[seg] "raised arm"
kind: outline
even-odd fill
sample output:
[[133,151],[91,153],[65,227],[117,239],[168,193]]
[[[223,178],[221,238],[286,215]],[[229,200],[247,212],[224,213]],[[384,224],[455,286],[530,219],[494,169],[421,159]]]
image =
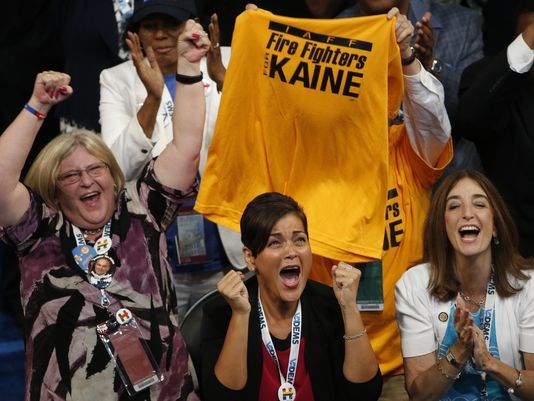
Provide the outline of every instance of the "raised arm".
[[415,57],[414,50],[410,46],[411,39],[415,30],[409,20],[395,7],[388,12],[388,20],[396,16],[396,34],[403,62],[404,87],[403,103],[404,119],[409,139],[412,146],[423,159],[430,165],[435,166],[451,135],[451,129],[444,102],[444,94],[443,87],[439,81],[424,69],[419,61]]
[[445,106],[443,85],[431,74],[422,68],[414,75],[404,75],[404,88],[403,102],[404,120],[411,145],[424,160],[431,166],[435,167],[451,136],[451,126]]
[[5,227],[17,223],[29,206],[29,194],[26,188],[20,181],[21,172],[35,138],[43,123],[44,119],[52,106],[69,97],[72,93],[72,89],[69,85],[70,77],[66,74],[50,71],[37,74],[32,95],[25,107],[0,137],[0,226]]
[[179,38],[177,45],[178,58],[176,95],[174,101],[173,126],[173,139],[167,146],[155,162],[155,172],[161,183],[173,188],[184,191],[190,188],[196,178],[199,163],[206,109],[205,98],[200,69],[200,60],[206,53],[210,45],[210,41],[200,25],[192,20],[188,20]]
[[340,306],[344,324],[345,340],[345,357],[343,367],[343,372],[346,379],[351,382],[356,383],[360,383],[369,381],[377,374],[378,368],[378,364],[365,329],[359,310],[356,303],[356,298],[361,272],[357,269],[345,263],[341,262],[339,264],[332,267],[333,287],[334,292]]
[[244,388],[248,380],[247,357],[248,330],[251,306],[248,297],[248,292],[243,281],[243,274],[235,271],[230,271],[221,279],[217,285],[218,290],[228,303],[232,309],[232,313],[225,338],[224,343],[214,368],[215,375],[220,382],[225,386],[233,390],[240,390]]

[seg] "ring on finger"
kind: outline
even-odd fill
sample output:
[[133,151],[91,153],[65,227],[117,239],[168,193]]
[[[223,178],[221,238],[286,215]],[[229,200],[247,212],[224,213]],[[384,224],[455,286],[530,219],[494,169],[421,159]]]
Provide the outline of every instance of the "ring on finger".
[[340,262],[339,265],[339,267],[341,267],[347,270],[351,270],[352,268],[353,267],[349,264],[344,262]]
[[218,42],[213,45],[213,49],[216,49],[220,47],[220,43]]

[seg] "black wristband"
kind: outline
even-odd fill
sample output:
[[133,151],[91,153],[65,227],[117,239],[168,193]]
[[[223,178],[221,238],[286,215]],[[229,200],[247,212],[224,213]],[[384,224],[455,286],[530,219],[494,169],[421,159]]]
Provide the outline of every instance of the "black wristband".
[[411,51],[411,55],[409,57],[401,59],[401,64],[404,66],[411,64],[415,59],[416,57],[415,51],[413,47],[410,47]]
[[196,76],[191,76],[187,75],[177,74],[175,76],[176,81],[183,84],[193,84],[202,81],[203,77],[203,73],[201,71],[200,74]]

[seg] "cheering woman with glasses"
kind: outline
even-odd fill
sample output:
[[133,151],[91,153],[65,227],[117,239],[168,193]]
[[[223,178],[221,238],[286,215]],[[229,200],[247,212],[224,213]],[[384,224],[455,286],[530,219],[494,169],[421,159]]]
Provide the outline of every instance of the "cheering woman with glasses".
[[[137,181],[125,187],[124,176],[110,150],[96,135],[85,132],[60,135],[45,147],[34,162],[24,185],[18,181],[30,148],[50,108],[69,97],[73,92],[66,74],[49,71],[37,75],[32,96],[19,115],[0,137],[0,239],[17,248],[22,276],[21,293],[26,325],[26,400],[124,400],[133,395],[142,400],[197,400],[188,369],[186,348],[177,325],[176,300],[170,267],[166,259],[164,232],[186,198],[196,195],[196,178],[205,112],[202,81],[179,82],[174,101],[179,104],[173,116],[173,139],[158,158],[150,161]],[[177,45],[179,61],[176,73],[194,78],[200,76],[199,61],[205,54],[210,44],[200,25],[190,19],[181,33]],[[106,280],[91,280],[92,267],[105,263]],[[140,68],[154,68],[155,59],[152,49],[147,48],[149,64],[143,64]],[[117,358],[114,364],[110,354]]]
[[108,165],[103,162],[92,164],[84,169],[77,169],[68,171],[57,178],[59,181],[67,185],[74,184],[80,181],[82,177],[82,173],[85,172],[90,176],[94,178],[102,176],[106,172]]

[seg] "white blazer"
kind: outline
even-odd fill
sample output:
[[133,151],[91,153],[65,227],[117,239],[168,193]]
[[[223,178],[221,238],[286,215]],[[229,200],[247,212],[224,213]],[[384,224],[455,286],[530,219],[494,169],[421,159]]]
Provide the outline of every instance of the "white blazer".
[[[135,69],[134,63],[130,60],[108,69],[104,69],[100,75],[100,121],[102,128],[102,137],[104,141],[111,149],[125,175],[127,181],[133,180],[140,175],[143,168],[152,158],[158,156],[173,138],[172,126],[173,100],[166,86],[164,88],[154,130],[151,139],[146,136],[137,119],[137,113],[147,96],[147,92]],[[208,150],[213,134],[221,95],[216,88],[216,83],[209,78],[205,58],[201,63],[201,70],[204,76],[203,82],[205,90],[206,102],[206,116],[199,168],[201,175],[206,164]],[[234,267],[242,269],[245,265],[242,253],[242,246],[239,233],[224,227],[218,226],[221,239],[228,258]],[[223,62],[227,66],[230,55],[230,47],[221,47]]]

